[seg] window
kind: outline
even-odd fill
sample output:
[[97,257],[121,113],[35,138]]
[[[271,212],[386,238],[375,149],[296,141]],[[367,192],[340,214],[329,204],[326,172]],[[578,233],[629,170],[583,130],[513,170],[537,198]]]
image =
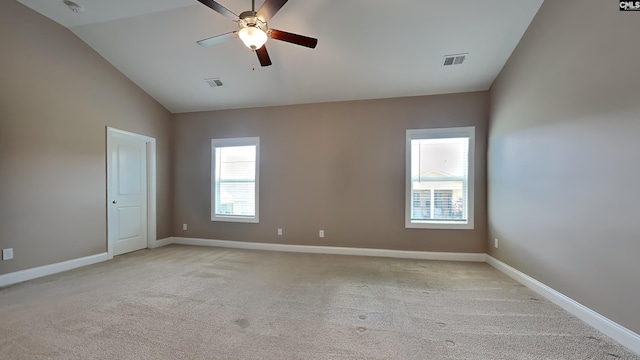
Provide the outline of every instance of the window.
[[474,229],[473,214],[473,183],[474,175],[473,170],[475,127],[460,127],[435,129],[407,130],[406,139],[406,191],[405,228],[456,229]]
[[259,223],[258,211],[259,177],[259,137],[241,138],[212,139],[212,221],[246,222]]

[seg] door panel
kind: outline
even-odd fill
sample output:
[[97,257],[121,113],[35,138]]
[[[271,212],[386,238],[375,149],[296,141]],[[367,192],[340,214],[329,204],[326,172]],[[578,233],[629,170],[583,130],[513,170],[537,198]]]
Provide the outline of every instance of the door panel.
[[142,229],[141,218],[141,211],[140,207],[137,206],[133,207],[118,207],[118,213],[119,229],[120,227],[118,242],[126,241],[132,238],[141,236]]
[[113,247],[113,256],[142,249],[147,247],[147,189],[146,142],[132,135],[110,131],[109,138],[110,157],[109,206],[109,222],[108,227],[110,243]]
[[122,175],[118,177],[118,190],[120,195],[133,195],[140,194],[142,183],[141,185],[142,176],[141,172],[145,170],[140,168],[141,162],[142,161],[140,152],[137,148],[119,143],[118,154],[118,173]]

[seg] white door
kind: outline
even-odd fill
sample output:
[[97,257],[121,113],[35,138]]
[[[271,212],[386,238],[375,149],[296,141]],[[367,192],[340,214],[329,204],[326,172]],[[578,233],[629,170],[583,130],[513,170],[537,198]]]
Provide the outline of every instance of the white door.
[[142,249],[147,247],[147,145],[145,140],[134,135],[109,129],[107,139],[109,152],[107,161],[109,166],[108,191],[108,240],[114,256]]

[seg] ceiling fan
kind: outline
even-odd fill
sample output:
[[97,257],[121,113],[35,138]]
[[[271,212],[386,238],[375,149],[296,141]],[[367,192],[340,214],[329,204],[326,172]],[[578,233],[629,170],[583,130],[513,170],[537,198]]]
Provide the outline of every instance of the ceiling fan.
[[236,31],[226,33],[198,41],[198,44],[204,46],[212,46],[233,38],[239,37],[247,47],[256,52],[258,58],[262,67],[272,65],[270,58],[265,46],[266,41],[270,38],[287,42],[315,49],[318,39],[287,32],[267,27],[267,23],[280,9],[288,0],[266,0],[257,12],[255,10],[255,0],[252,0],[252,9],[249,11],[244,11],[239,16],[213,0],[197,0],[222,15],[231,19],[238,24],[240,29]]

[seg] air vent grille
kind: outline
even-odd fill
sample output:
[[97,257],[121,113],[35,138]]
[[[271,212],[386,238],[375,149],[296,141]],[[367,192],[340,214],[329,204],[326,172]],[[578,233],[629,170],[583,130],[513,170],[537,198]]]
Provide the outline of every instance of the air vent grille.
[[461,53],[463,54],[459,54],[445,55],[444,57],[443,66],[461,65],[465,60],[468,55],[468,53]]
[[222,81],[218,78],[210,78],[208,79],[204,79],[204,80],[211,88],[218,87],[224,86],[223,85]]

